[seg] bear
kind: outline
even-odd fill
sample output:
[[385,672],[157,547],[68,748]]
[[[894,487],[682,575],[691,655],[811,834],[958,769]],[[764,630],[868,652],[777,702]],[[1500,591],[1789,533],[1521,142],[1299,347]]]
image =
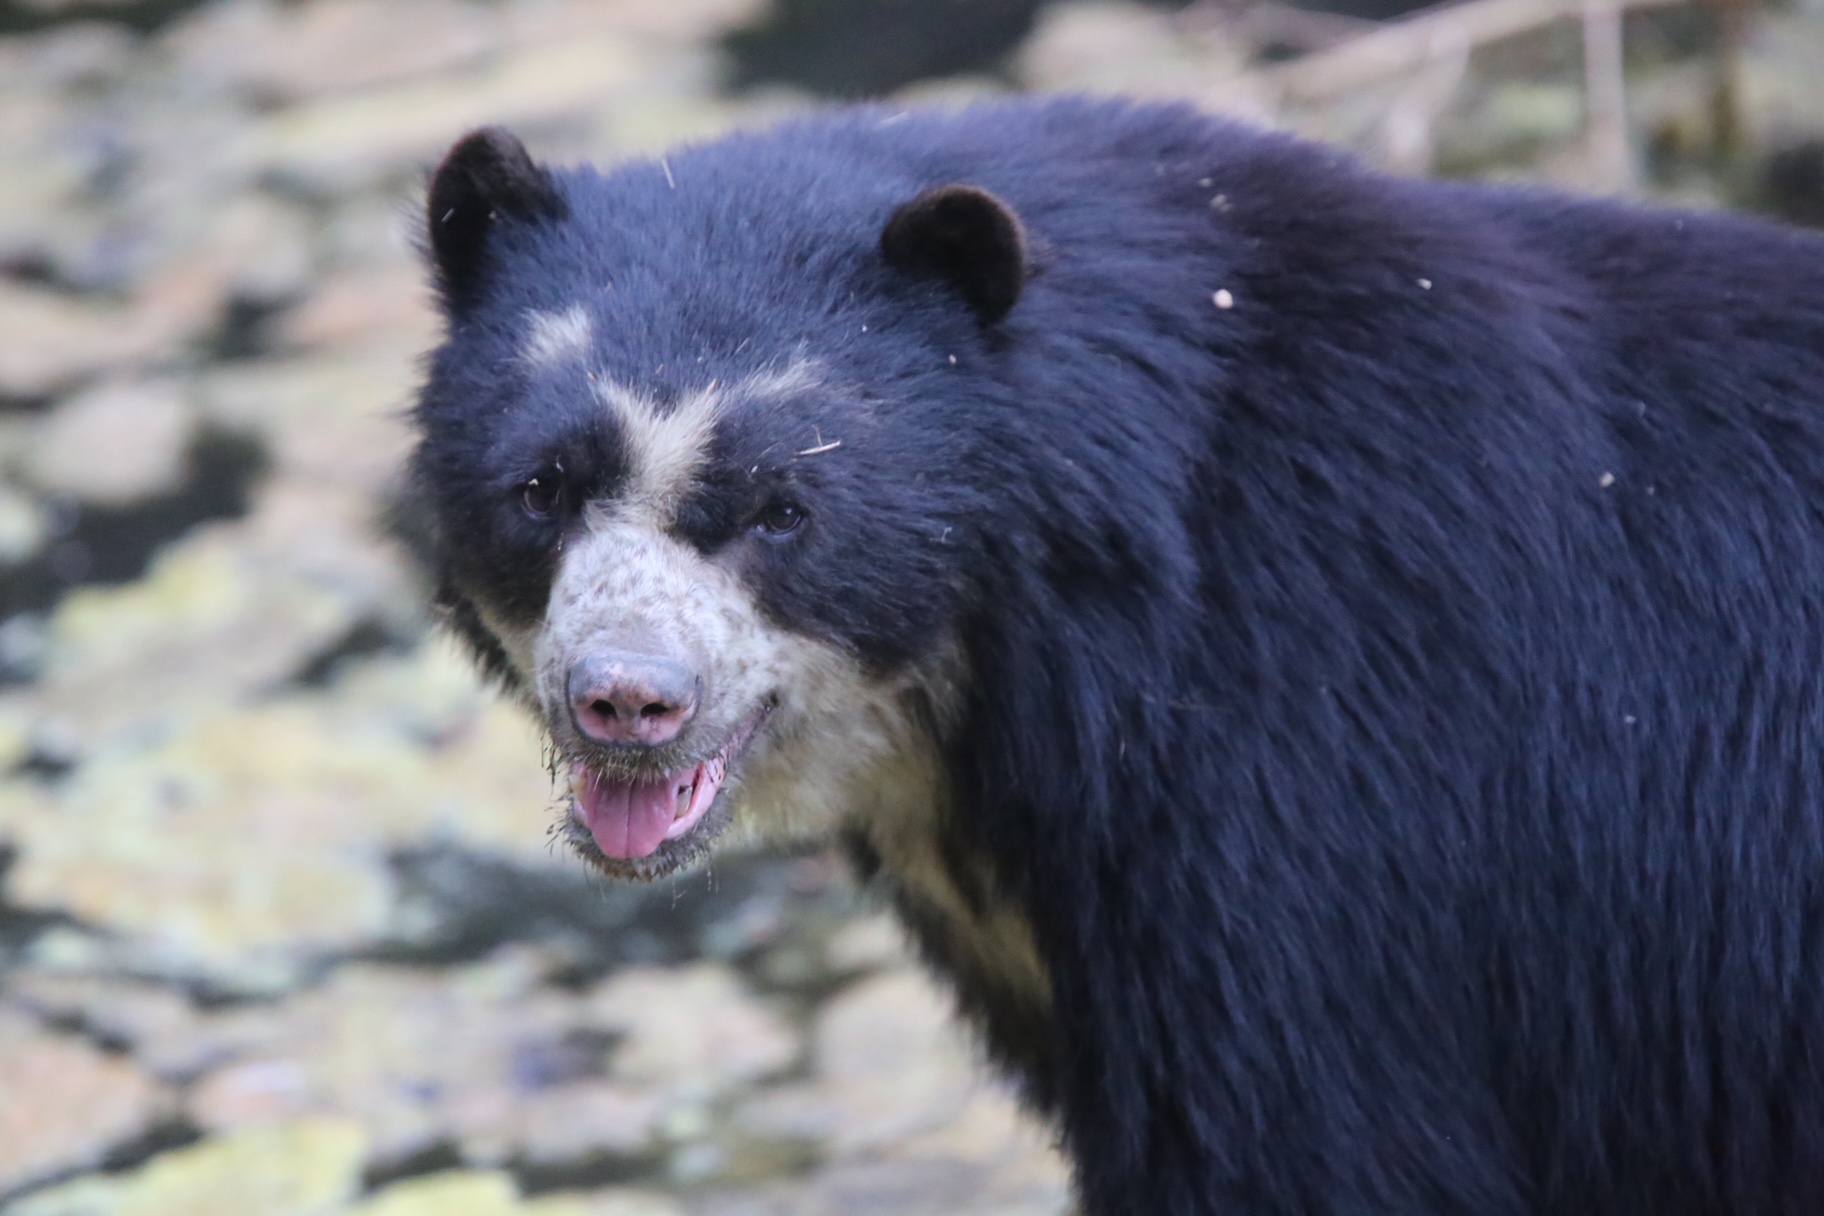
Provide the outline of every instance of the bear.
[[450,628],[542,725],[570,793],[557,830],[598,871],[635,882],[687,870],[720,849],[839,844],[891,902],[993,1059],[1058,1131],[1086,1214],[1756,1214],[1824,1211],[1824,239],[1767,221],[1505,185],[1392,177],[1334,149],[1167,102],[1070,95],[830,109],[603,169],[545,164],[498,127],[466,134],[429,175],[423,245],[445,322],[416,396],[400,514]]

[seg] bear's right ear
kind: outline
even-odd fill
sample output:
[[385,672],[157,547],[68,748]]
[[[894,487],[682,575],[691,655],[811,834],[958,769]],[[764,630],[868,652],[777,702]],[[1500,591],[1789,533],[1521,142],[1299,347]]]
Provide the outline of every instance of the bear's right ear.
[[1019,298],[1028,274],[1027,244],[1022,224],[1009,206],[990,192],[971,185],[952,184],[929,189],[897,209],[885,225],[879,245],[887,263],[904,272],[944,280],[964,298],[985,326],[996,323],[1010,311]]
[[568,209],[548,170],[535,163],[520,140],[502,128],[486,126],[467,135],[453,146],[432,176],[426,203],[427,233],[434,270],[447,307],[458,312],[473,300],[479,288],[490,232],[502,220],[534,221],[563,218]]

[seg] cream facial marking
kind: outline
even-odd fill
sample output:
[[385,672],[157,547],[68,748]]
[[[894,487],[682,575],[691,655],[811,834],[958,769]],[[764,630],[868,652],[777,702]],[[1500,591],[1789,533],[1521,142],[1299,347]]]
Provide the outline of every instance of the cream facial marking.
[[882,680],[873,679],[842,649],[771,624],[740,577],[639,518],[604,511],[565,553],[543,626],[534,645],[535,695],[561,752],[567,751],[565,674],[577,656],[603,650],[632,649],[675,657],[692,665],[705,690],[689,741],[665,758],[669,769],[701,762],[762,715],[765,720],[730,773],[715,830],[729,829],[730,842],[752,846],[827,839],[842,826],[860,820],[886,826],[896,842],[919,823],[931,823],[940,787],[936,742],[916,705],[942,706],[954,700],[953,681],[934,669]]
[[[959,888],[938,845],[939,809],[945,796],[937,733],[953,715],[961,682],[958,657],[947,653],[891,678],[873,678],[843,649],[781,627],[764,617],[752,592],[737,574],[668,533],[703,464],[718,422],[734,407],[801,393],[819,383],[820,369],[800,358],[729,384],[711,382],[668,403],[596,372],[587,377],[602,408],[612,411],[628,446],[628,476],[611,498],[584,507],[583,528],[566,543],[543,622],[527,630],[489,620],[566,753],[566,673],[579,655],[618,649],[671,656],[689,664],[702,680],[703,699],[688,737],[663,759],[667,768],[689,767],[752,730],[703,824],[631,871],[649,876],[703,857],[709,840],[738,849],[823,841],[858,825],[876,847],[891,883],[928,924],[939,926],[957,961],[1037,1011],[1049,1006],[1049,980],[1024,920],[998,896],[977,907]],[[589,318],[572,309],[535,317],[526,349],[528,359],[588,358]],[[843,437],[813,431],[790,456],[840,460]],[[632,775],[640,762],[594,759],[593,771]]]
[[[560,754],[569,758],[584,781],[615,788],[713,761],[720,798],[700,817],[685,816],[679,835],[653,850],[654,837],[642,830],[640,851],[609,855],[646,876],[686,863],[725,827],[756,841],[823,836],[877,798],[888,767],[903,767],[922,734],[897,683],[871,681],[852,655],[768,621],[739,573],[670,535],[670,527],[704,460],[718,421],[731,406],[801,391],[816,382],[816,369],[801,360],[729,385],[712,382],[667,404],[594,372],[588,378],[602,407],[613,412],[627,449],[627,475],[610,496],[583,506],[582,527],[567,536],[543,619],[530,640],[530,686]],[[616,653],[654,656],[689,669],[700,693],[689,725],[675,740],[643,753],[604,751],[579,734],[571,718],[571,674],[580,661]],[[594,803],[579,811],[592,831],[609,820]],[[895,781],[907,793],[929,789],[930,781]],[[595,833],[604,851],[626,846],[618,838]],[[517,663],[527,649],[508,640]]]
[[[685,498],[728,397],[716,381],[686,395],[664,412],[651,397],[599,376],[593,382],[598,399],[617,416],[629,448],[629,478],[609,509],[617,517],[637,517],[659,527],[668,524]],[[593,527],[600,512],[590,518]]]
[[671,408],[663,409],[649,396],[600,375],[591,376],[599,400],[616,414],[629,444],[631,474],[626,488],[613,506],[614,514],[638,516],[662,527],[670,522],[687,493],[720,416],[732,403],[790,396],[818,383],[818,368],[812,361],[799,357],[781,369],[756,372],[730,387],[714,381],[681,397]]
[[534,652],[539,632],[539,626],[522,626],[509,621],[484,603],[476,603],[476,610],[486,628],[491,632],[526,687],[533,687],[537,670]]
[[587,355],[593,341],[593,322],[584,307],[578,304],[557,312],[530,312],[526,338],[521,349],[521,357],[529,364],[540,367],[553,365],[567,359],[582,359]]

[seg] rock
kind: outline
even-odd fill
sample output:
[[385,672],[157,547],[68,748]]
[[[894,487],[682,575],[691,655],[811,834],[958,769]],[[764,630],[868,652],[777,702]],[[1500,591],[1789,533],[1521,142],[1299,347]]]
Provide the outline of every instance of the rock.
[[[44,648],[44,636],[41,617],[22,611],[0,622],[0,682],[35,680],[41,671]],[[30,731],[34,739],[42,737],[42,732]]]
[[51,27],[30,37],[0,40],[0,88],[48,92],[77,89],[94,89],[113,82],[128,69],[139,42],[131,32],[117,25],[91,19]]
[[522,6],[510,15],[507,27],[514,39],[528,42],[567,38],[606,28],[658,44],[700,45],[717,41],[723,34],[766,18],[772,6],[770,0],[618,0],[610,18],[599,6],[583,3]]
[[[116,942],[92,931],[68,925],[51,925],[31,938],[21,956],[25,966],[42,969],[51,973],[96,973],[106,971],[129,972],[135,960],[129,950],[122,950]],[[7,811],[4,802],[0,802],[0,824],[4,824]]]
[[[377,594],[388,582],[365,587],[341,581],[342,571],[364,576],[357,554],[376,565],[367,547],[337,559],[331,547],[357,525],[324,509],[308,522],[313,531],[294,528],[289,552],[261,536],[259,519],[201,528],[160,552],[144,579],[115,587],[78,587],[63,597],[49,617],[39,692],[45,720],[66,722],[87,748],[95,748],[113,735],[181,721],[185,712],[201,712],[280,681],[347,632],[359,611],[356,594]],[[160,687],[159,698],[122,698],[117,691],[127,687]]]
[[315,238],[312,221],[302,207],[261,192],[245,190],[211,209],[210,223],[171,257],[200,269],[199,278],[206,277],[218,309],[231,303],[269,309],[304,294],[315,270]]
[[129,1051],[137,1064],[163,1081],[185,1081],[192,1065],[182,1046],[194,1033],[201,1017],[188,1000],[170,987],[91,971],[65,974],[43,968],[26,968],[13,972],[8,979],[8,997],[18,1006],[56,1024],[81,1026],[85,1034]]
[[902,87],[893,93],[892,102],[910,105],[960,106],[1013,94],[1018,91],[1004,80],[988,76],[972,75],[958,75],[922,80]]
[[86,1178],[34,1194],[9,1208],[9,1216],[252,1216],[325,1216],[341,1209],[359,1190],[365,1146],[358,1128],[340,1120],[303,1120],[292,1123],[241,1131],[159,1155],[125,1175]]
[[835,935],[827,946],[830,966],[838,971],[873,970],[906,961],[909,956],[905,933],[893,916],[882,911],[859,916]]
[[83,173],[72,157],[43,156],[38,146],[9,147],[0,139],[0,269],[28,268],[68,281],[73,276],[67,268],[100,240],[100,231],[106,221],[97,210],[79,202]]
[[278,111],[249,131],[237,152],[266,178],[311,195],[336,195],[390,181],[403,181],[406,174],[432,164],[463,130],[489,122],[526,126],[581,119],[646,70],[636,43],[616,35],[605,34],[525,53],[457,75],[346,96],[334,96]]
[[584,1203],[587,1216],[686,1216],[686,1210],[678,1201],[653,1192],[618,1188],[585,1193],[576,1196]]
[[0,1095],[7,1095],[0,1103],[0,1194],[55,1173],[97,1164],[109,1150],[141,1134],[171,1107],[168,1095],[124,1057],[104,1054],[74,1035],[48,1032],[22,1015],[0,1005]]
[[349,1216],[593,1216],[590,1205],[575,1197],[556,1196],[530,1200],[522,1199],[511,1177],[498,1171],[453,1171],[404,1180],[386,1187],[369,1200],[355,1207]]
[[179,74],[204,80],[213,91],[250,94],[267,105],[318,97],[344,95],[456,69],[488,56],[500,46],[502,15],[492,6],[460,0],[392,0],[382,5],[366,0],[315,0],[307,5],[252,3],[204,5],[168,29],[159,40]]
[[824,1140],[839,1154],[885,1145],[945,1124],[962,1110],[984,1077],[971,1051],[964,1046],[949,1003],[922,975],[907,971],[886,973],[859,983],[832,1000],[823,1010],[814,1033],[812,1055],[815,1076],[811,1081],[786,1085],[756,1097],[737,1116],[737,1123],[750,1134],[773,1138]]
[[[329,509],[339,521],[360,517],[363,548],[374,547],[374,491],[396,475],[411,440],[401,414],[414,385],[416,353],[410,333],[370,335],[364,350],[326,350],[306,357],[290,356],[238,362],[204,375],[196,385],[203,417],[223,427],[260,436],[280,476],[290,483],[338,491],[333,501],[280,490],[274,507],[311,501],[313,509]],[[421,289],[414,284],[411,299],[419,299]]]
[[9,338],[0,348],[0,399],[36,401],[109,371],[168,367],[184,362],[197,344],[220,324],[236,278],[219,263],[206,258],[180,258],[155,266],[135,288],[127,304],[99,302],[0,278],[0,328]]
[[[554,157],[574,156],[609,163],[621,158],[661,155],[681,143],[708,140],[738,126],[758,127],[800,115],[812,108],[810,98],[788,90],[772,90],[766,95],[744,95],[739,106],[702,94],[699,88],[683,84],[677,91],[663,90],[639,97],[638,103],[606,108],[594,115],[595,121],[586,138],[551,141],[550,154]],[[684,66],[689,71],[699,65]]]
[[1069,1206],[1066,1189],[1058,1184],[1036,1188],[1003,1184],[992,1171],[966,1161],[866,1160],[840,1163],[813,1175],[794,1198],[793,1212],[808,1216],[841,1216],[861,1212],[886,1216],[946,1216],[960,1212],[998,1216],[1065,1216]]
[[133,289],[126,333],[138,337],[136,362],[162,366],[187,362],[220,330],[230,301],[233,273],[212,258],[200,255],[172,257],[151,267]]
[[47,397],[81,378],[145,353],[145,345],[125,335],[129,319],[119,308],[96,305],[38,287],[25,286],[0,279],[0,332],[8,336],[0,346],[0,398],[31,400]]
[[564,1161],[639,1153],[654,1137],[661,1095],[637,1092],[606,1081],[607,1041],[576,997],[537,986],[537,977],[516,966],[480,964],[443,974],[366,965],[343,968],[330,982],[275,1007],[246,1009],[213,1019],[197,1036],[230,1063],[211,1072],[191,1089],[190,1112],[206,1128],[226,1129],[333,1112],[360,1121],[380,1161],[398,1161],[440,1143],[455,1143],[468,1162],[496,1165],[511,1160]]
[[[244,706],[236,700],[273,670],[274,650],[296,644],[239,623],[269,613],[227,574],[203,567],[166,592],[168,609],[100,614],[79,628],[99,634],[79,672],[62,660],[49,684],[57,698],[34,705],[34,734],[46,728],[47,714],[82,726],[75,737],[100,753],[54,786],[0,784],[0,817],[19,852],[4,878],[7,899],[27,907],[66,911],[133,941],[141,968],[182,974],[201,969],[239,986],[241,969],[270,976],[300,965],[318,951],[349,948],[395,930],[388,849],[474,835],[509,842],[527,858],[555,865],[543,848],[543,784],[536,741],[519,718],[486,696],[452,654],[426,665],[397,664],[397,688],[366,681],[353,691],[314,690]],[[105,692],[132,674],[172,691],[133,699],[114,716]],[[208,650],[224,638],[237,652],[227,663]],[[149,663],[146,649],[171,656],[169,670]],[[280,580],[274,594],[301,594],[300,586]],[[174,620],[195,631],[193,637],[169,629]]]
[[417,265],[402,260],[377,267],[338,271],[320,279],[300,305],[280,318],[272,330],[272,338],[283,347],[345,351],[373,342],[417,350],[429,349],[439,335],[440,321],[433,307],[425,273]]
[[1266,118],[1272,111],[1267,99],[1248,74],[1248,47],[1222,36],[1213,20],[1190,28],[1162,9],[1128,0],[1070,0],[1042,9],[1032,33],[1013,58],[1013,76],[1028,89],[1038,91],[1073,90],[1194,101],[1206,107],[1238,117]]
[[[434,672],[414,695],[415,706],[385,724],[394,731],[409,729],[413,723],[436,724],[436,733],[417,737],[428,769],[415,801],[427,807],[429,822],[419,829],[414,844],[447,842],[525,865],[573,873],[578,863],[569,856],[555,852],[546,832],[554,819],[552,783],[543,766],[542,737],[521,710],[480,687],[473,672],[449,640],[437,638],[421,652],[438,660],[421,670]],[[443,678],[452,692],[448,702],[432,700]],[[351,694],[343,704],[358,706],[357,694]]]
[[318,233],[325,267],[356,268],[408,263],[419,268],[419,287],[428,286],[429,278],[416,244],[424,228],[424,219],[415,191],[387,191],[335,198],[333,211],[323,216]]
[[[233,973],[234,984],[262,973],[256,963],[302,965],[316,952],[352,946],[382,930],[390,903],[390,881],[377,856],[361,864],[321,839],[330,824],[310,819],[333,797],[338,769],[318,774],[312,788],[294,794],[276,787],[245,803],[232,800],[239,791],[233,775],[216,772],[213,753],[201,764],[183,751],[185,739],[173,748],[86,765],[52,791],[20,786],[0,788],[0,819],[12,821],[18,856],[3,878],[6,900],[22,907],[69,913],[133,941],[139,970],[155,974]],[[284,746],[290,741],[249,724],[229,745]],[[221,848],[224,839],[241,843],[235,851]]]
[[719,964],[706,963],[675,969],[644,967],[625,970],[608,979],[588,997],[592,1016],[625,1037],[614,1057],[614,1074],[634,1084],[663,1085],[671,1094],[710,1097],[730,1087],[783,1070],[797,1058],[799,1039],[779,1016],[746,991],[733,972]]
[[[755,1096],[733,1114],[734,1127],[747,1136],[819,1145],[823,1165],[776,1210],[794,1213],[942,1213],[951,1211],[1062,1212],[1069,1174],[1043,1127],[1022,1111],[1003,1082],[985,1071],[955,1023],[948,1001],[921,973],[907,968],[885,972],[850,987],[825,1005],[814,1033],[812,1079],[784,1084]],[[736,1204],[707,1211],[751,1211]]]
[[99,8],[117,10],[129,10],[140,6],[151,7],[152,0],[14,0],[21,8],[47,16],[60,16],[86,9]]
[[[32,707],[25,697],[0,694],[0,774],[12,770],[30,754],[32,735],[31,727]],[[4,626],[0,626],[0,671],[12,667],[12,656],[8,655],[5,648]],[[4,823],[0,820],[0,843],[5,841]]]
[[196,420],[175,383],[113,380],[85,390],[59,404],[40,424],[24,474],[43,493],[90,503],[120,505],[174,491],[185,471],[186,456]]
[[350,1216],[509,1216],[522,1211],[517,1188],[509,1175],[496,1171],[449,1171],[404,1180],[383,1188],[371,1199],[357,1206]]
[[1069,1167],[1057,1145],[1054,1132],[1020,1106],[1009,1087],[996,1081],[976,1089],[963,1109],[953,1118],[929,1130],[908,1137],[886,1149],[886,1156],[942,1173],[975,1170],[985,1179],[981,1191],[984,1201],[992,1194],[1007,1205],[1007,1210],[1060,1212],[1067,1206]]
[[887,1216],[947,1216],[956,1212],[993,1213],[999,1216],[1063,1216],[1072,1211],[1068,1169],[1043,1132],[1003,1095],[985,1095],[971,1101],[965,1109],[932,1136],[916,1136],[885,1149],[835,1153],[788,1182],[761,1177],[700,1190],[692,1216],[847,1216],[858,1211]]
[[596,1161],[606,1156],[625,1158],[640,1157],[651,1150],[668,1096],[656,1089],[640,1090],[588,1080],[552,1086],[531,1102],[500,1089],[459,1104],[466,1154],[479,1161],[518,1160],[535,1165],[565,1166],[571,1163]]
[[47,512],[33,499],[10,484],[0,483],[0,567],[19,564],[40,550],[47,537],[49,526]]
[[929,1053],[963,1058],[962,1050],[950,1048],[955,1032],[951,1003],[934,984],[915,972],[898,972],[863,981],[832,1000],[823,1011],[815,1033],[814,1060],[819,1074],[848,1084],[890,1079],[910,1066],[909,1061]]
[[[540,733],[523,711],[485,687],[454,641],[440,635],[423,641],[408,654],[380,657],[349,664],[344,675],[320,693],[297,697],[292,704],[307,713],[328,749],[344,734],[398,749],[370,773],[374,783],[353,803],[363,809],[361,829],[374,844],[462,846],[523,864],[574,871],[575,862],[554,854],[545,833],[551,819],[552,786],[543,764]],[[273,780],[284,780],[285,769],[274,769]]]
[[[355,682],[242,705],[239,699],[304,661],[307,639],[271,631],[285,618],[225,571],[200,564],[180,583],[143,600],[79,621],[60,614],[59,657],[34,710],[35,733],[54,721],[70,722],[80,745],[99,752],[54,787],[0,787],[0,818],[8,822],[20,854],[4,880],[9,898],[28,907],[67,910],[134,941],[143,966],[182,973],[199,969],[238,985],[241,967],[281,976],[314,954],[410,931],[396,922],[387,850],[456,840],[517,855],[530,865],[557,866],[545,842],[548,790],[536,737],[520,713],[488,696],[446,642],[431,643],[412,658],[366,667]],[[171,689],[155,698],[106,698],[106,690],[133,676]],[[295,577],[269,584],[276,595],[306,594]],[[66,652],[92,629],[79,667]]]

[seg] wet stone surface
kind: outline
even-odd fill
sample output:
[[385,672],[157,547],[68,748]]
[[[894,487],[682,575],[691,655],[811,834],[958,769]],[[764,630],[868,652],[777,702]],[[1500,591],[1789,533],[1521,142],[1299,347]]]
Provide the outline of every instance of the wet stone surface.
[[[467,125],[506,121],[556,160],[640,153],[799,110],[869,70],[909,98],[965,98],[1017,88],[1113,88],[1184,97],[1380,150],[1406,103],[1399,89],[1283,110],[1252,45],[1202,5],[1095,0],[1009,5],[1010,19],[875,38],[875,8],[768,0],[0,0],[0,1207],[11,1216],[729,1216],[1063,1212],[1068,1188],[1050,1137],[988,1072],[892,922],[831,856],[724,859],[709,872],[643,889],[607,887],[546,842],[555,804],[535,734],[428,625],[419,588],[374,523],[408,440],[400,417],[437,324],[410,246],[421,174]],[[1575,176],[1578,63],[1549,50],[1526,60],[1526,78],[1465,86],[1438,127],[1437,163]],[[1751,91],[1785,114],[1819,113],[1816,12],[1801,4],[1754,44]],[[1644,124],[1690,124],[1695,68],[1631,66]],[[1681,193],[1715,198],[1721,187],[1686,176]]]

